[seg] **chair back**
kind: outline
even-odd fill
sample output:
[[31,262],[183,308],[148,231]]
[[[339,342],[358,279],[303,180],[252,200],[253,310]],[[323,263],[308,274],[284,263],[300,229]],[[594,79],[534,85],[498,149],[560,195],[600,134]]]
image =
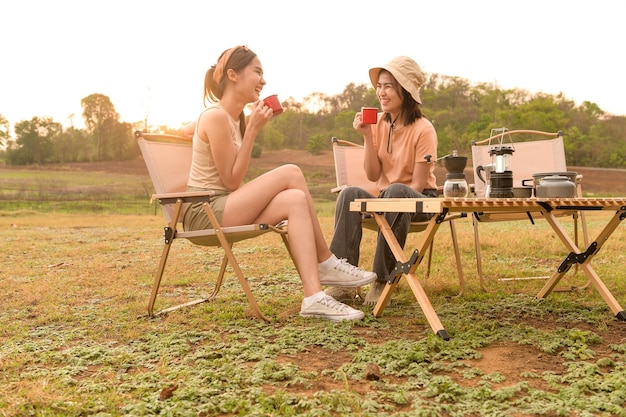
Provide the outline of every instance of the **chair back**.
[[364,168],[365,150],[363,146],[354,143],[333,138],[333,152],[336,178],[337,188],[333,191],[339,191],[347,186],[357,186],[366,190],[374,196],[378,196],[379,192],[375,182],[370,181],[367,177]]
[[[143,134],[138,137],[138,143],[144,160],[154,187],[157,194],[182,192],[186,191],[191,164],[192,154],[192,146],[191,141],[184,138],[174,137],[179,140],[184,140],[188,143],[174,143],[148,139],[152,137],[159,140],[159,136],[166,138],[172,136],[166,135],[155,135]],[[168,225],[171,220],[173,215],[173,205],[164,205],[162,206]]]
[[[511,157],[511,168],[513,175],[513,187],[522,187],[522,180],[532,180],[526,185],[532,185],[533,174],[545,172],[563,172],[567,171],[563,138],[560,133],[556,133],[551,136],[557,136],[550,139],[536,140],[524,142],[513,142],[514,151]],[[484,198],[486,185],[477,175],[476,170],[478,166],[490,164],[492,159],[489,153],[490,145],[481,140],[480,144],[472,144],[472,160],[474,175],[474,185],[477,198]]]

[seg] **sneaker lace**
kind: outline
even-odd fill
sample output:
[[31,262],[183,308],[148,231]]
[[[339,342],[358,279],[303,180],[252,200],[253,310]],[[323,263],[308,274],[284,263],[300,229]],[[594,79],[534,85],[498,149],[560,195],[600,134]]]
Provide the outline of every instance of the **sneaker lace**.
[[330,309],[335,310],[341,312],[347,311],[349,307],[346,305],[336,300],[332,297],[327,295],[319,300],[318,302],[323,305],[327,306]]
[[350,275],[359,277],[363,275],[364,271],[358,267],[348,263],[347,259],[343,258],[341,258],[339,263],[335,266],[335,268]]

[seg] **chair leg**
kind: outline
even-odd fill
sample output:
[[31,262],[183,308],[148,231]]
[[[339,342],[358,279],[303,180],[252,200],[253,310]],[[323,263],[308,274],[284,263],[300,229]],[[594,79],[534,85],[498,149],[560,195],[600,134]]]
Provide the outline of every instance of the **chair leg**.
[[194,305],[208,301],[208,299],[202,298],[162,310],[157,313],[154,313],[154,306],[164,271],[171,246],[176,238],[176,224],[181,212],[184,203],[179,199],[176,203],[174,210],[173,219],[165,229],[164,237],[165,243],[162,254],[156,274],[148,303],[148,316],[153,317],[185,307]]
[[154,310],[154,306],[164,271],[169,252],[174,239],[170,239],[168,243],[166,243],[163,249],[162,255],[157,272],[156,273],[148,304],[148,317],[156,317],[179,309],[203,303],[212,300],[217,292],[218,287],[217,286],[212,295],[208,298],[201,298],[167,308],[161,310],[155,313]]
[[239,281],[239,282],[245,293],[252,310],[255,315],[263,321],[270,322],[271,320],[264,315],[260,309],[258,304],[240,267],[232,252],[232,246],[226,240],[221,231],[218,231],[218,237],[222,243],[224,251],[226,252],[226,256],[232,267]]
[[213,291],[209,296],[208,299],[213,301],[216,297],[218,292],[221,287],[228,262],[228,258],[225,253],[223,257],[219,272]]
[[264,321],[269,322],[270,320],[262,313],[245,277],[232,251],[232,244],[229,243],[222,230],[216,217],[209,204],[205,202],[203,205],[211,223],[215,228],[216,234],[225,253],[225,256],[233,269],[238,279],[241,286],[245,293],[253,313],[259,318]]
[[154,306],[160,285],[164,270],[172,243],[174,239],[170,239],[164,246],[158,268],[154,279],[152,288],[150,296],[148,303],[148,316],[153,317]]
[[275,229],[277,233],[279,233],[284,244],[286,248],[291,259],[293,259],[293,258],[290,247],[287,234],[285,231],[279,229],[277,230]]
[[[474,231],[474,236],[477,272],[481,286],[484,291],[489,291],[487,290],[483,275],[481,252],[478,225],[479,222],[474,215],[472,219]],[[574,224],[574,241],[577,247],[579,242],[578,223],[579,214],[582,218],[581,221],[581,225],[583,232],[583,236],[585,248],[589,246],[588,239],[588,233],[586,221],[583,210],[575,213],[572,216]],[[572,289],[582,290],[587,288],[592,283],[588,278],[587,282],[582,286],[569,287],[552,290],[555,292],[561,292],[572,291]],[[519,279],[545,279],[550,278],[547,276],[543,277],[523,278],[507,278],[501,280],[512,281]],[[577,265],[574,266],[573,274],[574,276],[578,272]]]

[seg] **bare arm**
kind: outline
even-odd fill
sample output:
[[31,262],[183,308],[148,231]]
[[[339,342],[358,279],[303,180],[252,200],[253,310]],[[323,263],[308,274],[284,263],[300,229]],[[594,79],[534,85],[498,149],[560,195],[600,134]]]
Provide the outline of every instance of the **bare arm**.
[[229,116],[225,111],[208,111],[203,113],[199,120],[197,128],[200,139],[209,142],[213,158],[218,172],[224,186],[231,190],[235,190],[239,188],[247,172],[256,135],[272,116],[272,112],[270,108],[263,109],[263,103],[259,101],[254,104],[242,142],[241,148],[236,151],[232,141]]
[[437,143],[438,141],[436,132],[432,126],[428,126],[419,133],[418,145],[415,151],[415,158],[410,186],[415,190],[422,193],[426,187],[431,174],[430,172],[432,167],[431,163],[425,160],[424,155],[427,154],[437,155]]
[[362,113],[357,111],[353,124],[354,129],[362,134],[364,139],[365,156],[364,157],[364,170],[367,176],[370,181],[377,181],[381,173],[381,164],[378,158],[376,148],[373,141],[372,126],[370,125],[362,124]]
[[181,135],[184,137],[189,138],[193,138],[194,133],[196,125],[196,121],[193,121],[186,125],[181,129]]
[[421,162],[415,162],[411,182],[411,184],[408,184],[411,188],[421,193],[424,191],[430,171],[429,163],[425,161]]

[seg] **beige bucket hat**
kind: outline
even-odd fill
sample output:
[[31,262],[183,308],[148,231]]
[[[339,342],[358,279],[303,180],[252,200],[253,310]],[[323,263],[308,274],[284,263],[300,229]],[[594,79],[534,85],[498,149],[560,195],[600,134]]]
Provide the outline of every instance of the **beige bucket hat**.
[[380,72],[384,69],[390,72],[405,90],[407,90],[416,102],[421,104],[421,101],[419,91],[425,80],[424,74],[418,64],[410,58],[405,56],[399,56],[394,58],[382,67],[377,67],[369,69],[369,77],[375,89]]

